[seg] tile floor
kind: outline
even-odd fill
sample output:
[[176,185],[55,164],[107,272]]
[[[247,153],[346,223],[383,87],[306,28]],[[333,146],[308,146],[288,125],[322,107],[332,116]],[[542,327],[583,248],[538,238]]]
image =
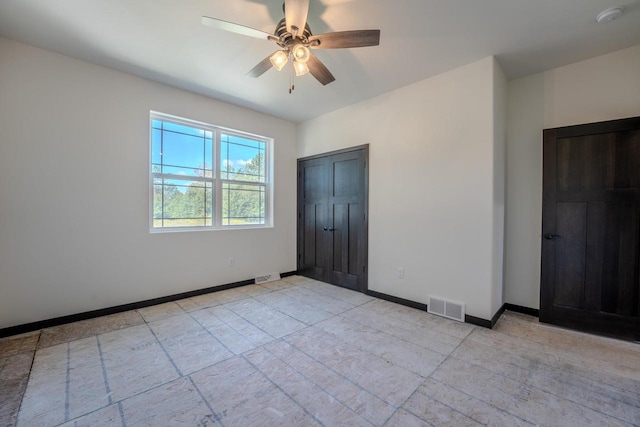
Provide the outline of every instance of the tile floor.
[[0,426],[283,426],[383,426],[621,426],[640,425],[640,345],[574,332],[539,324],[535,318],[506,311],[493,331],[436,317],[423,312],[308,279],[295,276],[263,285],[253,285],[48,329],[0,341]]

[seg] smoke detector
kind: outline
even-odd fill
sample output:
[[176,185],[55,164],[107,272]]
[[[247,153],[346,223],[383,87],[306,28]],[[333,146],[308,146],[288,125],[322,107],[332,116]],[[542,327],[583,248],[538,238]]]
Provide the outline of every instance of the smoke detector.
[[614,20],[621,16],[624,10],[624,7],[613,7],[600,12],[596,17],[596,21],[599,23],[606,23]]

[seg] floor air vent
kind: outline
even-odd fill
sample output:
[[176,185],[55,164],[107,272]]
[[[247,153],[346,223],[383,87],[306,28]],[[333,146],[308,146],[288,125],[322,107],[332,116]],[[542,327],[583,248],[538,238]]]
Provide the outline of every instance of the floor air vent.
[[280,274],[278,273],[271,273],[263,276],[259,276],[255,277],[255,284],[258,284],[270,282],[280,280]]
[[430,296],[427,308],[429,313],[441,316],[462,322],[464,322],[465,316],[465,304],[463,303],[457,302],[436,297]]

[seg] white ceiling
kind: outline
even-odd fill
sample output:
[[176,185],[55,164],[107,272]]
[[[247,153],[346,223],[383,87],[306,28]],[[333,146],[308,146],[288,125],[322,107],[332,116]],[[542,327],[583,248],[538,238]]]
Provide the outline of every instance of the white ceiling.
[[[201,25],[201,16],[206,15],[252,27],[271,33],[282,16],[282,0],[0,0],[0,36],[23,42],[111,68],[127,72],[297,122],[311,118],[495,54],[509,78],[525,76],[634,45],[640,44],[640,0],[311,0],[308,22],[314,34],[355,29],[381,29],[381,41],[378,47],[336,50],[316,50],[315,54],[334,74],[336,81],[324,87],[309,75],[296,79],[296,88],[292,96],[288,92],[289,73],[270,70],[258,79],[247,78],[244,74],[278,47],[274,43],[222,31]],[[617,20],[606,24],[596,24],[595,15],[612,6],[625,6],[625,14]]]

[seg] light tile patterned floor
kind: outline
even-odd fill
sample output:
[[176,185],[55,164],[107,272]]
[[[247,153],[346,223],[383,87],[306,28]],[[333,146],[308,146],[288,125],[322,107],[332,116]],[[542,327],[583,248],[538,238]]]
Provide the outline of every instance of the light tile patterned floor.
[[611,426],[640,425],[640,345],[540,325],[535,318],[506,311],[493,331],[436,317],[423,312],[294,275],[274,283],[247,286],[0,340],[0,426],[276,426],[383,426],[564,426]]

